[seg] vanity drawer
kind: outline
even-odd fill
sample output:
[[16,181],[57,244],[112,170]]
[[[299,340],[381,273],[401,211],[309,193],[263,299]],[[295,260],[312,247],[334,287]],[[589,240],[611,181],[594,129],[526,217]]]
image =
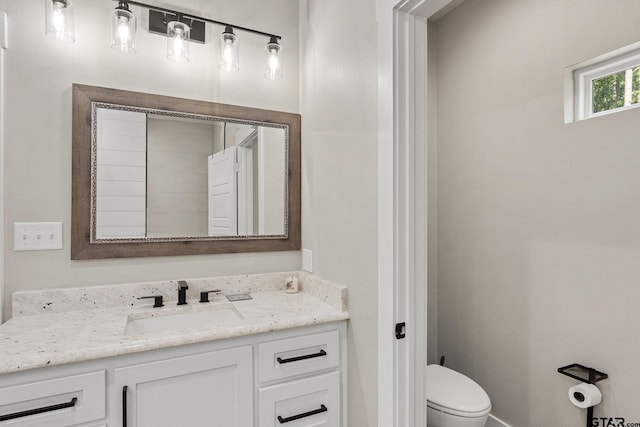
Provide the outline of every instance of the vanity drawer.
[[105,370],[88,373],[0,388],[0,426],[59,427],[65,427],[100,419],[105,418]]
[[340,394],[340,372],[333,372],[296,381],[292,381],[277,385],[260,389],[259,396],[259,427],[282,427],[286,426],[299,427],[339,427],[341,417]]
[[259,382],[271,381],[337,367],[340,363],[339,342],[339,330],[262,343],[259,346],[258,352],[259,356],[258,360]]

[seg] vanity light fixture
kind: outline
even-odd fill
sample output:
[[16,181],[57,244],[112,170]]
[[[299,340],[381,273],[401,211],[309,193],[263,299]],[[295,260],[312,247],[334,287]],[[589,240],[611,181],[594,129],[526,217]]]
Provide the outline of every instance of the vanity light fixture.
[[279,80],[283,78],[279,56],[280,48],[277,38],[271,37],[267,45],[267,67],[266,71],[264,75],[267,79],[272,80]]
[[171,61],[178,63],[188,63],[190,59],[189,56],[189,50],[190,28],[187,24],[179,20],[177,21],[172,21],[167,24],[167,58]]
[[220,69],[228,72],[235,71],[239,71],[239,44],[237,36],[235,35],[231,26],[225,26],[225,30],[220,37]]
[[[189,63],[189,46],[191,42],[205,43],[205,23],[223,26],[224,30],[220,36],[220,69],[227,71],[239,71],[239,40],[234,31],[242,31],[267,37],[268,64],[265,76],[271,80],[277,80],[282,78],[282,73],[279,54],[281,36],[274,34],[211,19],[131,0],[113,0],[120,2],[114,13],[127,11],[130,24],[127,28],[131,37],[132,50],[125,50],[129,52],[135,51],[135,16],[128,10],[130,5],[141,7],[149,10],[149,32],[167,36],[167,56],[169,60],[181,63]],[[45,0],[52,3],[59,2],[67,3],[71,0]],[[116,29],[112,29],[113,34],[112,39],[116,40]],[[119,37],[118,46],[122,46],[123,37]],[[127,31],[122,27],[123,35]],[[119,22],[123,22],[122,14],[121,17]],[[116,19],[114,14],[114,24]]]
[[126,2],[120,1],[119,4],[112,13],[112,40],[111,47],[124,53],[135,53],[136,19],[135,15],[130,11]]
[[74,20],[72,4],[70,0],[45,0],[45,31],[47,36],[54,39],[72,43],[75,41],[74,32]]

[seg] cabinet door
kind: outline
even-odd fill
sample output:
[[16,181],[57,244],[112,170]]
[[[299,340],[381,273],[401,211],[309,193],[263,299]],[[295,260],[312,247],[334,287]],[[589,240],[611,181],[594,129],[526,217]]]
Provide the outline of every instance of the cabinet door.
[[285,383],[260,389],[259,396],[259,427],[339,427],[341,423],[340,375],[338,371],[333,373]]
[[124,425],[128,427],[248,427],[253,426],[253,399],[252,346],[236,348],[136,365],[115,370],[115,395],[119,397],[119,411],[122,415]]

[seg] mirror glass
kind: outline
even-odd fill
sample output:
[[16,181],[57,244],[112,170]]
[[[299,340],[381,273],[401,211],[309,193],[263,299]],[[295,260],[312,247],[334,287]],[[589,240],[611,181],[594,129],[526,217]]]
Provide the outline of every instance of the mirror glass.
[[241,236],[284,236],[286,232],[287,200],[287,127],[283,125],[126,106],[95,102],[92,107],[94,171],[93,208],[94,216],[93,239],[160,239]]

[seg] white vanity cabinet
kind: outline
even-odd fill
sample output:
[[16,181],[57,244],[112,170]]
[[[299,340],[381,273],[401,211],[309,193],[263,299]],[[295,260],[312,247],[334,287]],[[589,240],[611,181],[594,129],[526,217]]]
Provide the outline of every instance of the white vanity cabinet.
[[139,364],[115,369],[114,376],[114,391],[122,390],[120,397],[114,395],[114,409],[122,414],[123,424],[129,427],[166,427],[218,425],[228,427],[243,427],[253,425],[253,366],[252,346],[241,347]]
[[69,404],[73,401],[74,405],[0,421],[0,427],[274,427],[346,427],[346,320],[326,323],[259,334],[191,344],[0,375],[0,417],[22,413],[27,410],[52,407],[59,404]]

